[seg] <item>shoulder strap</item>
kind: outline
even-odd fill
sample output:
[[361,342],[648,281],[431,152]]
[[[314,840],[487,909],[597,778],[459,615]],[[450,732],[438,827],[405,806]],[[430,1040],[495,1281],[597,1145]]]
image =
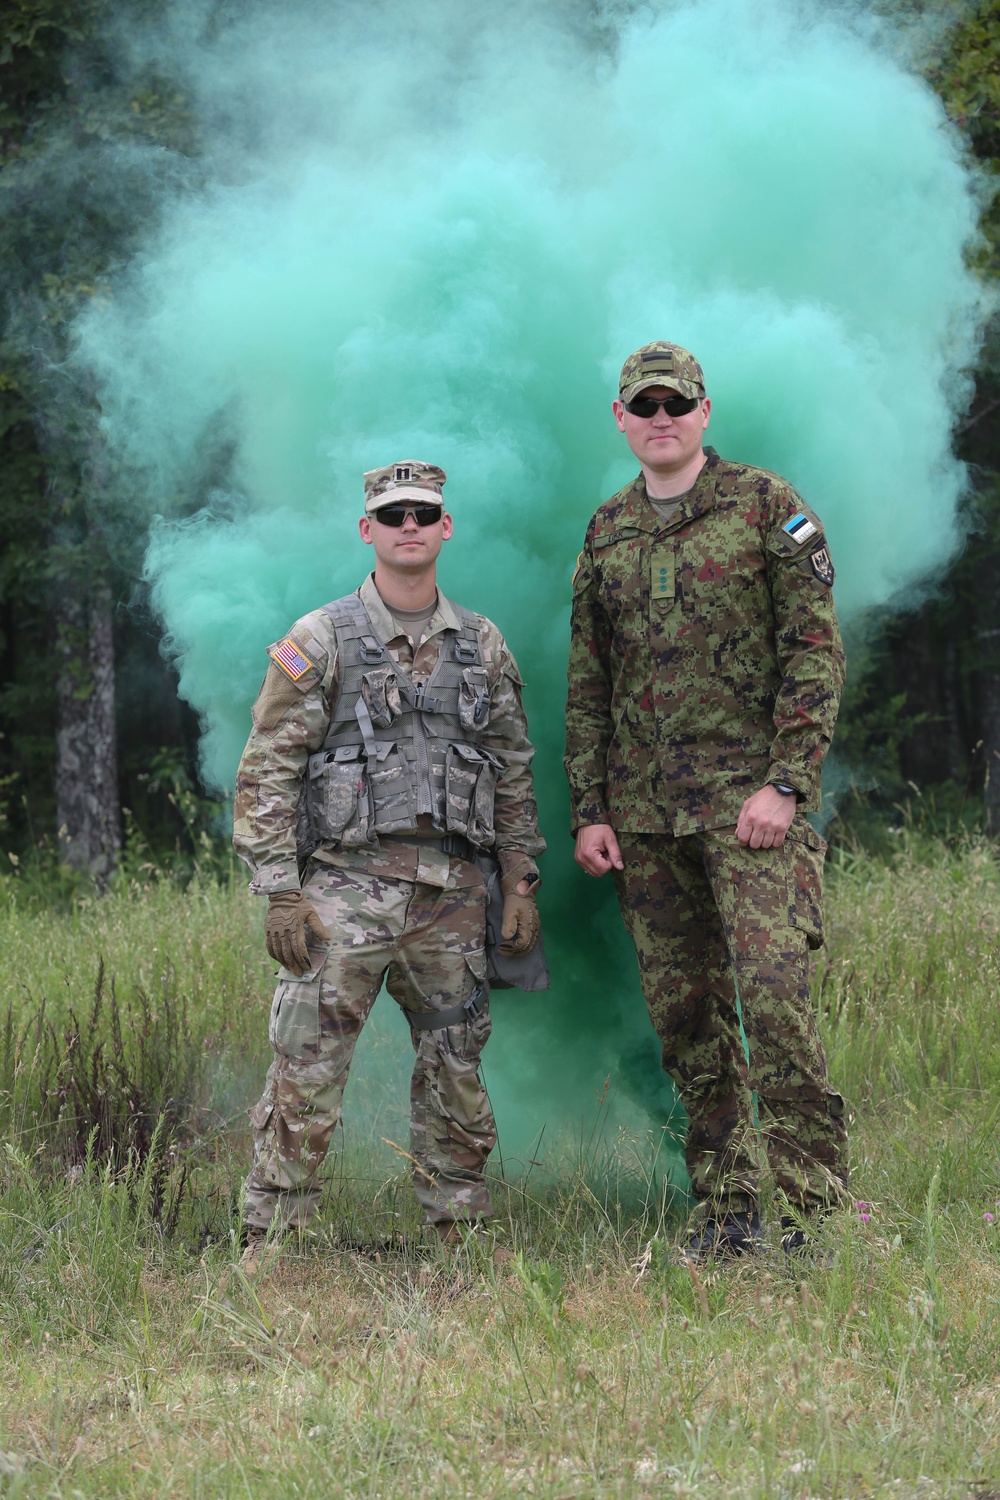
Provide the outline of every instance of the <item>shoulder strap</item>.
[[464,665],[483,665],[481,648],[480,617],[476,614],[453,602],[452,606],[460,621],[461,629],[454,642],[454,654],[457,660]]
[[[385,645],[379,638],[360,596],[355,593],[330,602],[322,607],[334,624],[338,639],[338,652],[347,641],[358,640],[360,660],[366,665],[374,665],[384,660],[387,654]],[[343,656],[345,667],[349,661],[349,657]]]

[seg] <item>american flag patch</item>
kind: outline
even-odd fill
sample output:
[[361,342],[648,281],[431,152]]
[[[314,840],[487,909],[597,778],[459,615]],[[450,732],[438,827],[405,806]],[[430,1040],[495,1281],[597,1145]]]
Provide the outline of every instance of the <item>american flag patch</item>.
[[802,513],[798,513],[782,527],[791,536],[793,540],[799,543],[803,542],[815,534],[817,530],[816,526]]
[[294,681],[299,680],[313,665],[290,637],[286,638],[270,648],[268,653],[272,661],[277,665]]

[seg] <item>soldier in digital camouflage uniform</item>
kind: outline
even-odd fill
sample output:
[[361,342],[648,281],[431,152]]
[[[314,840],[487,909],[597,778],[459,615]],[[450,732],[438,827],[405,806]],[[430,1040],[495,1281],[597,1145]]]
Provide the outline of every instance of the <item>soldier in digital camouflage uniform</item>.
[[269,1038],[275,1053],[261,1100],[251,1112],[255,1160],[246,1187],[247,1265],[254,1265],[275,1215],[282,1227],[307,1225],[318,1201],[317,1174],[338,1121],[354,1046],[384,980],[409,1021],[416,1056],[411,1085],[411,1151],[415,1189],[426,1219],[446,1243],[492,1210],[483,1170],[497,1135],[478,1064],[491,1028],[484,948],[485,886],[472,855],[489,848],[500,858],[504,952],[527,953],[538,937],[536,853],[542,852],[530,771],[531,756],[517,665],[495,624],[448,601],[436,589],[436,559],[453,526],[442,504],[443,469],[408,460],[365,474],[365,514],[359,523],[362,540],[374,547],[375,569],[356,594],[309,613],[269,649],[270,664],[253,711],[253,729],[237,770],[234,846],[253,871],[252,890],[269,896],[265,933],[269,953],[282,965],[271,1009]]
[[[845,664],[831,593],[834,573],[821,522],[782,477],[721,458],[701,441],[711,413],[701,367],[688,351],[661,341],[636,350],[623,366],[614,417],[640,463],[640,476],[597,509],[574,574],[566,756],[579,863],[594,877],[612,871],[625,922],[636,948],[646,1005],[663,1046],[663,1066],[678,1087],[690,1119],[685,1158],[700,1210],[684,1254],[691,1259],[740,1254],[759,1240],[758,1183],[760,1138],[785,1204],[783,1245],[790,1252],[810,1248],[805,1215],[821,1213],[839,1201],[848,1182],[845,1102],[831,1088],[808,991],[808,952],[823,940],[821,879],[825,845],[804,816],[819,806],[821,765],[833,734]],[[750,1055],[748,1067],[738,1026],[737,989]],[[751,1095],[757,1093],[759,1136]]]

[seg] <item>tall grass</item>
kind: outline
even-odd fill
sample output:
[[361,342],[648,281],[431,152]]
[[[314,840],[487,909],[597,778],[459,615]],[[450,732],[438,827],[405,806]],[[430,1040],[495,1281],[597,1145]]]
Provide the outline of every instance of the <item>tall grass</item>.
[[[158,1129],[173,1147],[103,1157],[96,1133],[77,1154],[9,1112],[0,1153],[0,1343],[6,1380],[0,1395],[0,1494],[63,1496],[612,1496],[986,1496],[1000,1492],[1000,1151],[997,1144],[996,980],[1000,877],[991,845],[921,847],[905,836],[892,864],[842,854],[829,874],[830,945],[817,964],[815,997],[835,1079],[855,1110],[853,1203],[822,1231],[829,1259],[788,1265],[777,1247],[748,1265],[693,1273],[675,1264],[670,1197],[643,1178],[644,1142],[594,1129],[554,1180],[498,1183],[495,1240],[514,1254],[501,1265],[477,1237],[451,1255],[423,1242],[401,1159],[356,1146],[334,1158],[327,1201],[314,1233],[291,1244],[270,1274],[250,1282],[237,1267],[236,1208],[247,1143],[241,1111],[258,1080],[271,969],[259,946],[259,914],[239,889],[134,887],[57,915],[14,905],[4,919],[0,1015],[10,1006],[15,1036],[44,1007],[58,1041],[91,1004],[101,961],[124,1014],[182,1005],[195,1066],[183,1123],[164,1108]],[[121,1039],[157,1050],[165,1034],[162,1019]]]
[[1000,979],[1000,850],[986,842],[964,843],[956,849],[940,843],[922,854],[906,842],[892,863],[876,862],[861,854],[838,854],[829,879],[834,935],[819,971],[819,999],[834,1071],[860,1106],[904,1099],[923,1102],[928,1093],[948,1095],[957,1090],[996,1094],[1000,1080],[1000,1050],[994,1045]]

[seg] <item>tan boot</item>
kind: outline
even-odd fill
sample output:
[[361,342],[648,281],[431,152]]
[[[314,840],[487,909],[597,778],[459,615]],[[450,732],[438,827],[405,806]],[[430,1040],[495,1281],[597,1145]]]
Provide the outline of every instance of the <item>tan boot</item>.
[[268,1229],[248,1225],[246,1233],[246,1243],[239,1263],[246,1276],[253,1277],[259,1274],[262,1269],[267,1269],[280,1254],[280,1241],[274,1239],[268,1245]]
[[446,1220],[435,1223],[432,1227],[435,1235],[442,1245],[453,1247],[458,1247],[464,1242],[459,1223],[453,1220]]
[[491,1233],[483,1233],[479,1223],[471,1221],[461,1221],[447,1220],[436,1223],[431,1227],[442,1245],[453,1248],[460,1248],[469,1233],[475,1233],[477,1243],[497,1265],[505,1265],[513,1259],[513,1252],[501,1245],[497,1244]]

